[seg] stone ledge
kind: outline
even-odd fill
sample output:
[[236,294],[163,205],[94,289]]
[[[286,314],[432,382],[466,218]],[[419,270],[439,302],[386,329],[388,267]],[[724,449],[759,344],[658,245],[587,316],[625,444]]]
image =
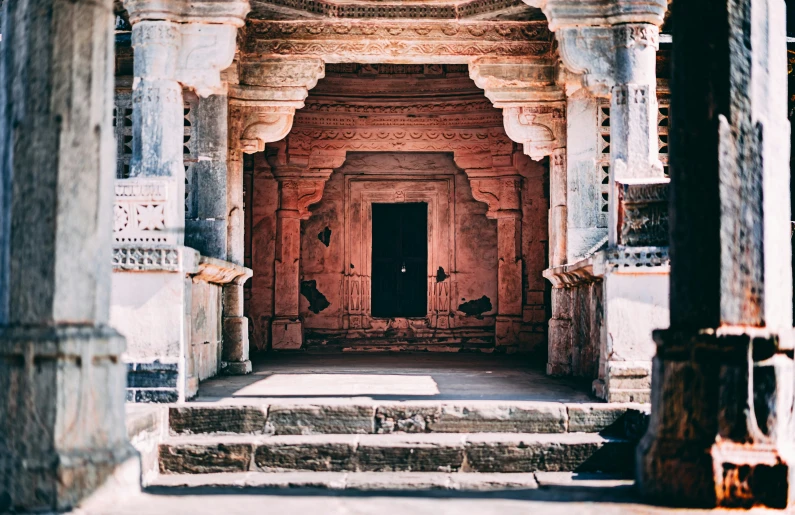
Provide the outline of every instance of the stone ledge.
[[194,283],[202,281],[215,284],[230,284],[228,283],[242,284],[254,274],[252,269],[223,260],[204,256],[200,256],[198,266],[198,272],[192,278]]

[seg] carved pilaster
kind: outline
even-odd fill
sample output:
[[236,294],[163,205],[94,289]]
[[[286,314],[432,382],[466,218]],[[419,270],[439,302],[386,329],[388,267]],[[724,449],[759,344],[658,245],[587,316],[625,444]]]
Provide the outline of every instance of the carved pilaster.
[[274,175],[279,183],[279,207],[277,211],[276,234],[276,253],[274,274],[275,280],[275,289],[278,293],[274,300],[274,318],[272,324],[272,345],[274,349],[299,349],[303,343],[303,328],[299,313],[300,269],[301,237],[300,222],[310,218],[309,206],[321,200],[325,183],[331,171],[306,171],[305,176],[298,170],[284,170],[274,169]]
[[522,178],[518,174],[498,176],[482,176],[482,172],[468,169],[473,198],[488,205],[487,217],[497,220],[498,252],[498,283],[497,316],[495,332],[497,346],[516,344],[521,325],[522,303],[522,251],[521,247],[522,227],[521,194]]

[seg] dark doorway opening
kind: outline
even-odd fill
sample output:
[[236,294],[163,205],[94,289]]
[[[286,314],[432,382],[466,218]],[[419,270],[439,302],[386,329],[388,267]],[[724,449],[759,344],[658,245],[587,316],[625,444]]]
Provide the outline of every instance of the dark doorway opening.
[[372,204],[372,298],[372,316],[380,318],[409,317],[424,317],[427,313],[427,203],[402,203],[400,204]]

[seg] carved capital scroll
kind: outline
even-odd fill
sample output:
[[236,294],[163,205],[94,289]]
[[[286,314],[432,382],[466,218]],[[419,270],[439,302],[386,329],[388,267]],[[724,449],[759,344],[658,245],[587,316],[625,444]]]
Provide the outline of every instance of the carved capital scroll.
[[317,175],[326,175],[326,178],[310,177],[298,177],[294,176],[276,177],[280,184],[280,205],[276,215],[283,218],[297,218],[303,220],[308,220],[312,214],[309,210],[309,206],[318,202],[322,199],[326,180],[330,174],[330,171],[318,171]]
[[124,3],[133,24],[133,46],[135,50],[135,76],[139,78],[174,80],[189,88],[194,89],[199,96],[204,97],[225,92],[219,73],[232,63],[236,49],[237,28],[244,24],[245,17],[249,10],[248,2],[233,1],[227,2],[210,1],[197,4],[181,0],[170,2],[155,0],[128,0]]
[[239,74],[242,84],[230,85],[229,92],[230,103],[244,120],[239,126],[240,150],[246,153],[253,153],[264,150],[266,144],[278,141],[286,137],[292,128],[296,109],[303,107],[309,90],[316,85],[318,80],[324,76],[324,65],[322,61],[311,59],[288,61],[270,59],[253,62],[244,62],[239,64]]
[[470,182],[473,198],[488,205],[487,217],[493,219],[501,219],[506,218],[521,219],[521,177],[517,175],[491,178],[470,178]]
[[470,64],[470,76],[497,108],[503,108],[503,120],[506,133],[511,140],[522,145],[526,154],[537,160],[549,155],[557,148],[565,147],[565,121],[562,90],[556,85],[557,67],[552,63],[517,61],[513,62],[496,61],[489,59],[482,59]]

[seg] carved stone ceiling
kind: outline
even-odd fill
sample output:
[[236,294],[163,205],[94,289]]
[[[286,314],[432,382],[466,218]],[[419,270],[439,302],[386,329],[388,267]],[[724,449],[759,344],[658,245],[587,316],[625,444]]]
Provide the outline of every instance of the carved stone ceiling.
[[519,0],[326,0],[252,0],[249,19],[272,20],[315,19],[329,18],[352,19],[433,19],[454,20],[458,19],[485,20],[541,21],[546,19],[540,9],[531,7]]

